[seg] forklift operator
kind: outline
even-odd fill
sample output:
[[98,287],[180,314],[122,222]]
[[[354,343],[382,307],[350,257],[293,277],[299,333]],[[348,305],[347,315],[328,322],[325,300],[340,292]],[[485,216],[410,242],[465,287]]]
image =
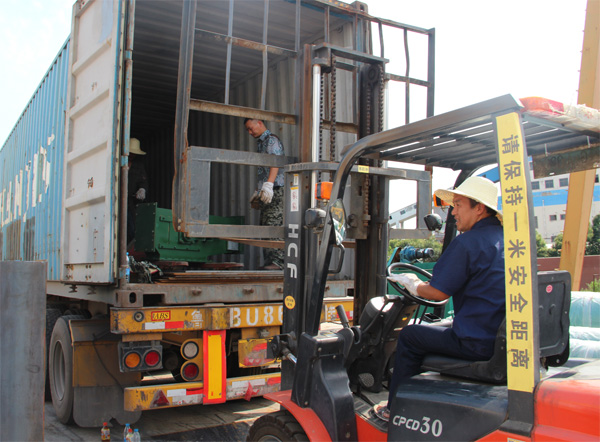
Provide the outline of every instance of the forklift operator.
[[433,353],[470,360],[489,360],[493,354],[495,338],[499,327],[505,316],[505,290],[504,249],[502,215],[497,208],[498,194],[496,186],[488,179],[480,177],[470,177],[454,190],[436,190],[435,195],[453,207],[452,212],[456,220],[457,229],[461,232],[449,245],[435,265],[433,277],[429,282],[422,282],[415,274],[402,274],[388,277],[401,284],[413,295],[432,300],[445,300],[452,296],[455,314],[452,326],[410,325],[402,329],[399,333],[393,373],[389,388],[388,406],[375,405],[375,413],[384,420],[389,420],[389,407],[399,385],[410,377],[421,372],[421,364],[426,354]]

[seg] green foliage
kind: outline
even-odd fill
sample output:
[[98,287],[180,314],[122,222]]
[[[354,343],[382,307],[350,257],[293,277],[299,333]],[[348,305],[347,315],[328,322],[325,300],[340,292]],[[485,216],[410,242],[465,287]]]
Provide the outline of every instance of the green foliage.
[[595,279],[587,285],[585,289],[581,290],[583,291],[598,292],[600,292],[600,279]]
[[600,213],[593,218],[592,223],[592,239],[595,240],[600,240]]
[[[588,231],[585,255],[600,255],[600,214],[595,216],[589,226]],[[536,243],[538,243],[538,257],[546,256],[555,257],[560,257],[563,240],[563,235],[562,233],[556,236],[554,240],[553,247],[547,250],[547,255],[540,254],[539,247],[540,247],[536,232]]]
[[586,255],[600,255],[600,214],[594,217],[590,226],[588,234],[588,242],[586,246]]
[[536,239],[537,257],[548,257],[549,255],[549,250],[543,238],[540,233],[536,230]]
[[434,256],[430,259],[425,259],[424,262],[436,262],[441,254],[442,248],[442,244],[432,237],[425,239],[400,239],[402,240],[394,239],[390,240],[388,248],[388,260],[391,255],[394,249],[398,247],[402,249],[407,246],[412,246],[416,248],[432,248],[434,251]]
[[562,246],[563,238],[563,234],[561,233],[555,237],[553,244],[553,247],[548,250],[548,255],[546,256],[553,257],[560,257]]

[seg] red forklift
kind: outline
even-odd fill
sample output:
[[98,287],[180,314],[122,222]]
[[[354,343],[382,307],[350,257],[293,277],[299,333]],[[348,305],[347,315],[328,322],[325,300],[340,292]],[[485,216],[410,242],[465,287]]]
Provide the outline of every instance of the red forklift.
[[[599,132],[577,123],[558,122],[528,108],[510,94],[362,138],[348,148],[336,169],[321,163],[294,164],[286,167],[284,318],[282,332],[270,342],[269,350],[282,360],[282,391],[265,396],[281,405],[281,410],[259,418],[249,430],[248,441],[363,441],[404,440],[467,441],[600,440],[600,361],[569,360],[569,316],[571,281],[567,271],[537,272],[533,207],[529,168],[533,167],[536,177],[597,167]],[[401,266],[430,277],[426,271],[406,264],[387,266],[389,181],[415,179],[414,171],[384,167],[390,161],[445,167],[461,171],[455,186],[488,165],[498,164],[504,225],[506,284],[506,320],[498,330],[494,354],[489,361],[468,361],[432,354],[423,360],[423,372],[400,386],[391,401],[389,423],[374,415],[373,405],[387,400],[398,331],[408,323],[425,319],[413,317],[420,306],[440,308],[441,304],[414,296],[397,284],[399,294],[389,294],[387,276]],[[352,325],[340,305],[338,314],[343,327],[327,331],[319,322],[327,281],[342,269],[345,246],[355,248],[354,269],[355,287]],[[417,228],[398,233],[406,238],[421,238],[442,224],[431,213],[432,193],[430,178],[417,175]],[[314,169],[335,170],[329,201],[325,209],[314,208]],[[369,222],[363,222],[352,199],[361,194],[368,191]],[[456,227],[450,211],[445,222],[445,245],[456,236]],[[359,188],[367,173],[371,181],[367,189]]]

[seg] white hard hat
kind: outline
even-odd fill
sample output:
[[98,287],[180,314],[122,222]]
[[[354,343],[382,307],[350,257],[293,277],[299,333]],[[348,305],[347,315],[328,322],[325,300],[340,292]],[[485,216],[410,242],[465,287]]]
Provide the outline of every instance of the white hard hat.
[[498,219],[502,222],[502,214],[498,209],[498,191],[496,186],[493,182],[486,178],[478,176],[468,178],[454,190],[437,189],[433,194],[453,207],[453,201],[454,195],[460,195],[474,200],[494,210]]
[[146,152],[142,151],[140,147],[140,142],[139,140],[135,138],[131,138],[130,140],[129,147],[129,152],[138,155],[146,155]]

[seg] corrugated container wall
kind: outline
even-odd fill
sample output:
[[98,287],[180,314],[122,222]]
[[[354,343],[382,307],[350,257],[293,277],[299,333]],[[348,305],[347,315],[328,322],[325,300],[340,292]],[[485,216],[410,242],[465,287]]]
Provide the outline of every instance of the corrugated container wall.
[[0,151],[0,260],[48,260],[48,280],[58,280],[60,272],[59,263],[61,222],[64,133],[69,53],[69,40],[60,51],[32,97]]
[[[136,2],[133,53],[131,136],[140,139],[143,150],[148,153],[143,159],[150,178],[148,200],[157,202],[159,207],[172,208],[174,124],[181,15],[181,1],[159,2],[141,0]],[[211,2],[199,1],[198,6],[191,97],[218,103],[224,103],[226,83],[226,43],[222,40],[211,41],[213,33],[220,35],[228,33],[229,2]],[[210,214],[224,216],[244,216],[246,225],[259,225],[259,212],[249,208],[249,200],[256,186],[256,167],[214,163],[211,169]],[[243,118],[195,111],[189,113],[188,145],[232,150],[256,152],[256,141],[245,131]],[[229,105],[260,108],[262,72],[261,52],[233,46],[231,58],[231,83],[229,91]],[[265,110],[290,114],[296,114],[297,72],[298,58],[270,55],[268,61]],[[270,1],[268,38],[270,43],[290,51],[294,49],[294,2]],[[264,1],[235,1],[232,25],[232,36],[258,41],[262,40]],[[340,70],[338,81],[338,121],[352,122],[356,114],[355,104],[352,99],[355,88],[353,74]],[[323,42],[323,9],[302,6],[301,45]],[[353,47],[353,21],[345,16],[334,16],[330,43],[349,48]],[[266,122],[267,127],[283,141],[286,156],[299,158],[299,148],[296,144],[296,126],[280,123]],[[255,269],[261,265],[259,248],[246,246],[243,256],[228,255],[218,260],[243,262],[246,269]],[[356,135],[337,133],[338,159],[341,148],[355,140]],[[325,130],[323,152],[327,160],[329,134]]]
[[[193,99],[260,109],[264,61],[263,52],[233,45],[229,60],[225,35],[260,43],[265,40],[284,55],[268,53],[264,110],[294,115],[298,110],[298,70],[304,45],[324,42],[325,11],[319,3],[301,2],[300,27],[296,28],[296,2],[273,0],[267,4],[262,0],[235,1],[233,15],[229,11],[230,2],[198,1],[191,95]],[[60,280],[61,218],[65,115],[66,107],[69,49],[68,41],[55,60],[1,151],[0,254],[2,259],[48,259],[49,280]],[[174,135],[182,13],[182,2],[178,0],[163,1],[137,0],[133,17],[129,17],[128,26],[133,26],[130,135],[140,140],[142,148],[147,154],[142,159],[150,181],[146,202],[156,202],[160,208],[171,209],[174,172]],[[250,209],[248,202],[256,185],[256,167],[214,163],[209,180],[199,177],[204,186],[210,182],[210,212],[214,215],[244,217],[247,225],[258,225],[258,211]],[[243,118],[191,110],[189,117],[188,145],[242,151],[256,151],[256,142],[244,129]],[[336,110],[338,122],[357,123],[356,96],[357,92],[356,77],[352,72],[338,70]],[[369,42],[355,38],[353,16],[331,12],[329,43],[345,48],[368,52]],[[267,121],[267,127],[280,137],[285,147],[285,155],[296,159],[300,157],[297,126]],[[246,269],[257,269],[261,264],[261,249],[247,245],[243,255],[229,255],[215,259],[243,262]],[[338,159],[341,148],[355,140],[356,135],[339,132],[336,141]],[[329,160],[329,133],[323,130],[323,160]],[[268,15],[268,36],[263,35],[265,15]],[[126,234],[118,231],[116,238]]]

